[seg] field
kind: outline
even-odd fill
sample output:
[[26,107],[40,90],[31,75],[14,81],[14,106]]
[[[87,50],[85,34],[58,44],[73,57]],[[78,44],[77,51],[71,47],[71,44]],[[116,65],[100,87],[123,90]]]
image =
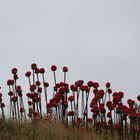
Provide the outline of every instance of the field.
[[[10,111],[9,118],[6,117],[4,111],[5,104],[2,99],[2,93],[0,93],[1,121],[0,119],[0,140],[10,139],[11,140],[53,140],[58,140],[62,139],[67,140],[93,140],[107,140],[111,139],[128,140],[140,140],[140,109],[137,103],[140,99],[140,95],[137,96],[137,101],[130,99],[127,100],[127,106],[123,102],[124,95],[123,91],[113,92],[110,81],[105,83],[105,89],[100,88],[99,83],[94,81],[89,81],[86,83],[82,80],[76,80],[73,84],[69,85],[66,80],[68,69],[65,65],[62,69],[63,73],[63,81],[57,82],[56,77],[56,73],[57,67],[54,65],[51,66],[51,70],[53,74],[54,81],[52,98],[48,99],[48,92],[49,83],[45,81],[45,68],[38,68],[34,62],[31,66],[31,71],[27,71],[24,75],[28,78],[29,88],[28,86],[29,91],[26,95],[28,100],[26,103],[23,99],[23,92],[21,87],[18,83],[18,72],[17,68],[13,68],[11,71],[13,75],[12,79],[7,80],[7,85],[9,89],[8,93],[10,104]],[[45,100],[45,105],[42,101],[43,97]],[[24,108],[27,104],[28,108]],[[43,112],[43,108],[45,108],[45,112]],[[88,99],[92,97],[92,100]]]

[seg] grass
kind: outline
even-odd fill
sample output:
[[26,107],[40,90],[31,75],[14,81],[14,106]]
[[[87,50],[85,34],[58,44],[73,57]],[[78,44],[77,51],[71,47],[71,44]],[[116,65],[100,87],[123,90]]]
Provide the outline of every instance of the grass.
[[63,124],[59,123],[51,122],[42,122],[28,123],[30,122],[20,124],[13,122],[7,121],[0,119],[0,140],[38,140],[111,140],[112,138],[108,136],[96,134],[93,132],[86,132],[80,131],[80,130],[75,128],[74,131],[72,127],[66,128]]

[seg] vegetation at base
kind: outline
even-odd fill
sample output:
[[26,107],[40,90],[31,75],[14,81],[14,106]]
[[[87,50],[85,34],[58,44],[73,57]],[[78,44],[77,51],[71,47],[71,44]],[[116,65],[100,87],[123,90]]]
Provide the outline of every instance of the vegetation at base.
[[106,135],[100,135],[95,133],[89,132],[87,132],[82,129],[81,129],[74,128],[74,130],[74,132],[72,127],[70,127],[66,128],[64,125],[58,122],[57,123],[53,122],[40,122],[42,121],[32,123],[28,122],[21,123],[21,124],[10,121],[6,121],[2,119],[0,119],[0,140],[111,140],[112,138]]

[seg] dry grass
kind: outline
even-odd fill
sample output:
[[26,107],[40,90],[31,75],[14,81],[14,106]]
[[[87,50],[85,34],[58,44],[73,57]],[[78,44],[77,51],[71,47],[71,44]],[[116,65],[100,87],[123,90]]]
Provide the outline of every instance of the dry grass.
[[55,122],[48,123],[40,122],[36,123],[32,123],[32,124],[28,122],[27,123],[19,124],[12,122],[8,121],[0,120],[0,140],[110,140],[115,138],[110,138],[107,136],[103,136],[93,133],[94,132],[89,133],[78,130],[80,129],[67,128],[63,125],[59,123],[53,123]]

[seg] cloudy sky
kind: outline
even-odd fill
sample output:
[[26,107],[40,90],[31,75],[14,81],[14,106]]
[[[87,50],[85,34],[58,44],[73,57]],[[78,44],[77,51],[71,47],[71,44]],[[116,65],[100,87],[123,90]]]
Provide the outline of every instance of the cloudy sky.
[[24,73],[30,68],[30,64],[34,62],[46,69],[46,78],[48,82],[52,82],[52,74],[50,70],[50,66],[55,63],[58,67],[58,72],[57,72],[60,82],[62,78],[61,68],[65,65],[69,67],[68,81],[71,83],[78,79],[82,79],[86,81],[91,80],[100,82],[101,88],[104,88],[104,84],[109,80],[112,84],[113,91],[125,91],[125,97],[135,99],[140,92],[140,67],[139,63],[140,57],[140,2],[139,0],[23,0],[25,1],[17,0],[0,0],[0,68],[0,85],[4,94],[4,100],[7,101],[7,90],[6,82],[12,75],[10,74],[11,68],[18,67],[20,79],[19,84],[23,85],[26,94],[27,79],[24,77]]

